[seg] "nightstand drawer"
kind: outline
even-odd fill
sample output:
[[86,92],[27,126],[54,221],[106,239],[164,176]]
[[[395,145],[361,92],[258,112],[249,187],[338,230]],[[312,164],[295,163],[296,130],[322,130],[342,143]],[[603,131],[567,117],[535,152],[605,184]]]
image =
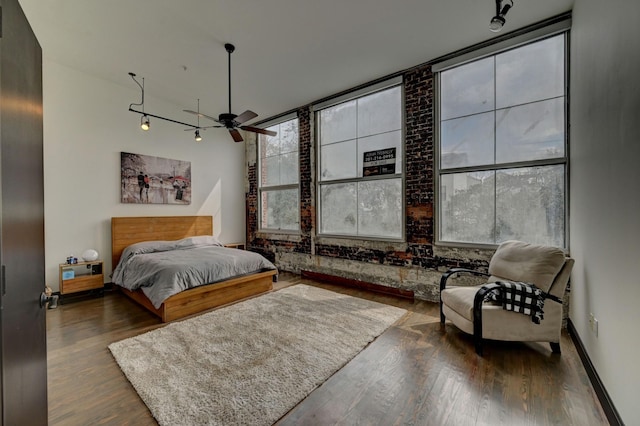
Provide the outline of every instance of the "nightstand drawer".
[[97,275],[79,276],[69,280],[65,280],[61,281],[60,292],[61,294],[65,294],[88,290],[100,288],[104,287],[103,278],[103,274]]

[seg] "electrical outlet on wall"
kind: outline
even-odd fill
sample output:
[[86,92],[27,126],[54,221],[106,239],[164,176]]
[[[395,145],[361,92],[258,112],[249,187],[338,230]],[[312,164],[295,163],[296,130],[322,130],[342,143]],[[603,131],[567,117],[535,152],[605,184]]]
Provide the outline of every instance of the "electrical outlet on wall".
[[595,317],[593,313],[590,313],[589,318],[589,323],[591,330],[595,335],[597,338],[598,334],[598,321]]

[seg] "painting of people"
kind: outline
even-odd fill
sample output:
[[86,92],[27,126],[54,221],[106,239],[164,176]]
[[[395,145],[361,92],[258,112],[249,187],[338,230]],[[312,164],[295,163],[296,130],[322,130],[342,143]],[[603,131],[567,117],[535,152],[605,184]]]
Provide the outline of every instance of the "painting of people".
[[121,152],[121,203],[150,204],[180,204],[187,205],[191,203],[191,163],[187,161],[169,159],[139,154]]

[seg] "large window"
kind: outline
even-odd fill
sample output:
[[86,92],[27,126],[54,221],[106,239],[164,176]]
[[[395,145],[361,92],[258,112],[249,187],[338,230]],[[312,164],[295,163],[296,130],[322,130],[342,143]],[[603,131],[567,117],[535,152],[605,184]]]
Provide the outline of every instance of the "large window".
[[564,247],[565,241],[567,139],[566,102],[565,36],[561,34],[441,71],[439,75],[439,240],[445,242],[497,244],[510,238]]
[[273,137],[260,135],[258,140],[259,160],[259,189],[260,211],[260,229],[278,231],[299,231],[300,227],[299,200],[299,166],[298,119],[294,118],[268,127],[269,130],[277,131],[277,135]]
[[329,235],[399,239],[403,238],[403,130],[402,85],[389,87],[320,109],[317,113],[319,149],[319,217],[321,234]]

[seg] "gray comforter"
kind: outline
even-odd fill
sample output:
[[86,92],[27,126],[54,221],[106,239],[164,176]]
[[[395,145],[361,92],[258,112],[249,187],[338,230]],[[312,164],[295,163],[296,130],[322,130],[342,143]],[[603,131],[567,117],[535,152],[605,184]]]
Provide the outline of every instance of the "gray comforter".
[[169,297],[187,289],[206,284],[215,283],[235,277],[265,270],[276,270],[275,266],[261,255],[253,252],[224,247],[213,237],[192,237],[177,241],[158,241],[138,243],[128,247],[124,250],[119,263],[113,273],[112,280],[115,284],[131,290],[141,289],[157,309]]

